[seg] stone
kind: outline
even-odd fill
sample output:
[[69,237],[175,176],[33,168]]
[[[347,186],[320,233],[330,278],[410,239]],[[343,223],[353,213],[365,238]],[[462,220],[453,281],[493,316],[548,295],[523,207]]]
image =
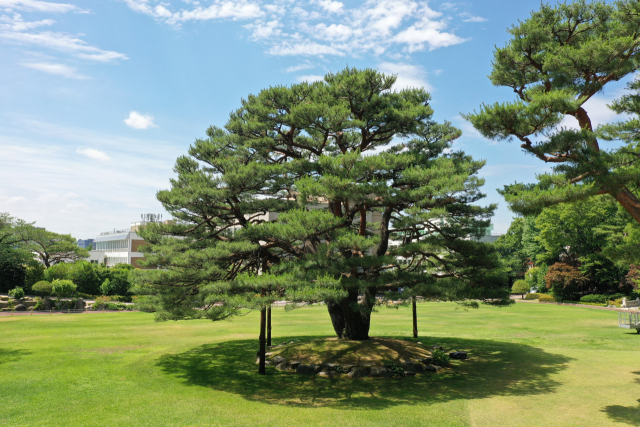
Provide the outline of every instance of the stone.
[[393,376],[393,373],[388,369],[384,367],[372,367],[370,371],[370,376],[375,377],[389,377]]
[[366,377],[368,374],[368,370],[364,368],[360,367],[356,367],[351,369],[348,375],[351,378],[357,378]]
[[433,350],[441,350],[442,352],[443,348],[442,346],[434,345],[436,346],[432,346]]
[[328,371],[331,372],[335,372],[340,365],[336,363],[325,363],[321,365],[324,368]]
[[297,374],[308,375],[315,375],[320,369],[321,368],[317,365],[311,364],[313,365],[305,365],[301,364],[297,366],[296,371]]
[[276,370],[281,371],[287,371],[289,367],[289,364],[285,361],[286,362],[282,362],[276,365]]
[[[274,364],[275,363],[271,360],[265,360],[265,366],[273,366]],[[260,363],[260,359],[259,356],[256,360],[256,364],[258,364]]]
[[26,311],[27,309],[27,307],[26,306],[22,304],[19,304],[14,307],[14,311]]
[[84,310],[85,308],[85,301],[82,299],[78,299],[76,302],[75,310]]
[[[273,354],[272,352],[271,352],[265,352],[265,357],[268,358],[274,355]],[[260,351],[259,349],[256,353],[256,357],[259,357],[260,355]]]
[[431,364],[433,361],[433,357],[429,356],[426,357],[420,360],[421,363],[426,364]]
[[51,299],[46,298],[42,301],[44,302],[44,306],[45,310],[51,310],[52,308]]
[[455,352],[449,353],[449,357],[453,359],[464,360],[468,358],[467,352],[461,351],[457,351]]
[[424,368],[425,369],[423,364],[419,362],[409,361],[405,361],[401,363],[403,367],[404,367],[405,371],[422,372],[424,372]]
[[335,374],[335,373],[331,371],[323,370],[318,373],[318,375],[319,377],[330,378],[336,375]]
[[289,365],[292,369],[296,369],[300,364],[300,362],[298,361],[291,361],[290,360]]
[[406,371],[405,370],[404,375],[409,377],[410,376],[415,376],[416,374],[416,372],[412,371]]
[[438,372],[439,368],[440,370],[441,368],[435,365],[425,365],[424,367],[424,371],[427,372],[431,372],[435,373]]
[[352,365],[347,364],[343,365],[340,365],[341,371],[343,374],[347,374],[348,373],[353,369],[357,367],[357,365]]
[[286,362],[286,358],[285,358],[281,356],[275,356],[272,360],[276,365],[281,363]]

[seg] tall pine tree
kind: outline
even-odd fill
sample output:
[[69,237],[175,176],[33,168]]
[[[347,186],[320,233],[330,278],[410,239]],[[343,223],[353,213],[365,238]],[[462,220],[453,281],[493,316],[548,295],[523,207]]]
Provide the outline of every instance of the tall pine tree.
[[[374,306],[388,300],[410,300],[416,295],[452,300],[484,298],[507,302],[509,294],[490,279],[500,265],[494,250],[474,239],[483,235],[495,206],[482,207],[473,205],[485,195],[479,190],[484,181],[476,175],[484,163],[450,148],[461,132],[447,123],[433,122],[429,94],[423,89],[392,90],[396,78],[371,70],[347,69],[326,75],[323,82],[271,87],[245,99],[223,128],[211,127],[176,164],[171,189],[158,192],[158,199],[177,221],[171,225],[151,224],[140,232],[147,241],[145,263],[160,269],[137,272],[138,289],[158,294],[160,320],[190,317],[227,318],[252,308],[263,312],[274,300],[285,299],[294,304],[326,302],[337,336],[361,340],[369,338],[370,317]],[[265,325],[261,321],[261,344]]]

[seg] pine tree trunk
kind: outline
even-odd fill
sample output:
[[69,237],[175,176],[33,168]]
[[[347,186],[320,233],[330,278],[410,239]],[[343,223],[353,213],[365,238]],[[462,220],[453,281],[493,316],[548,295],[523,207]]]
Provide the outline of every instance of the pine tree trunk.
[[412,298],[412,304],[413,324],[413,338],[418,338],[418,330],[417,317],[416,298],[414,295]]
[[266,324],[267,332],[267,340],[266,345],[270,347],[272,345],[271,334],[271,328],[272,330],[271,323],[271,307],[270,305],[267,309],[267,326]]
[[624,188],[616,194],[612,194],[613,196],[624,208],[634,219],[636,222],[640,223],[640,200],[630,191],[626,188]]
[[349,290],[349,296],[338,302],[327,302],[328,309],[335,331],[339,338],[346,338],[352,340],[369,340],[370,319],[373,306],[375,302],[375,288],[370,288],[365,291],[364,299],[358,304],[358,290]]

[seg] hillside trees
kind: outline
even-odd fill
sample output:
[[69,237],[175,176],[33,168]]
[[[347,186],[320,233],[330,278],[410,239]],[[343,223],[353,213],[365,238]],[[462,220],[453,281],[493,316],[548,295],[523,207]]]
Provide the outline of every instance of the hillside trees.
[[[464,238],[482,235],[495,206],[481,207],[473,204],[484,196],[480,190],[483,180],[476,175],[484,163],[449,148],[461,133],[448,123],[433,122],[429,94],[422,89],[391,90],[396,79],[373,70],[345,69],[318,82],[268,88],[243,100],[240,109],[232,112],[225,128],[209,128],[206,139],[198,139],[185,157],[178,158],[170,190],[160,191],[157,197],[178,222],[174,225],[150,224],[140,232],[148,243],[144,262],[162,269],[135,273],[139,289],[158,293],[161,303],[159,318],[176,319],[197,315],[217,319],[232,316],[243,308],[264,310],[274,299],[285,298],[295,303],[325,301],[337,336],[353,339],[368,339],[370,316],[379,296],[408,300],[416,294],[446,299],[493,298],[508,300],[508,292],[487,278],[501,265],[488,245]],[[407,265],[397,262],[399,255],[408,260]]]
[[[539,212],[545,206],[584,199],[604,193],[615,199],[636,222],[640,224],[640,201],[637,190],[640,174],[640,150],[633,132],[638,123],[637,118],[625,124],[601,129],[604,139],[622,138],[626,145],[608,150],[602,149],[598,130],[594,129],[585,103],[608,84],[637,71],[640,64],[640,1],[622,0],[614,3],[580,0],[572,3],[562,3],[554,7],[545,4],[528,19],[513,26],[508,32],[513,36],[506,46],[495,50],[490,79],[494,85],[508,87],[514,91],[518,99],[514,102],[483,105],[480,112],[465,116],[487,138],[500,140],[517,138],[525,152],[553,165],[552,172],[538,176],[538,184],[514,184],[501,191],[512,210],[526,215]],[[637,112],[637,98],[627,97],[614,104],[614,110]],[[578,129],[557,127],[565,116],[575,119]]]

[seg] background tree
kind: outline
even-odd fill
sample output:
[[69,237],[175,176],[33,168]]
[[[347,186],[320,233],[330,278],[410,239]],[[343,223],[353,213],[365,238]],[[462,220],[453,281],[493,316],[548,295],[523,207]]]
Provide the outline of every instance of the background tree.
[[[626,135],[627,145],[603,151],[584,103],[603,89],[607,83],[617,81],[638,70],[640,50],[640,1],[624,0],[609,4],[599,1],[588,2],[581,0],[571,3],[563,3],[554,7],[544,4],[526,20],[508,30],[513,37],[504,48],[496,48],[490,79],[494,85],[512,88],[518,98],[517,102],[484,105],[480,112],[465,116],[483,136],[499,140],[517,138],[526,152],[554,165],[552,173],[538,175],[539,184],[513,184],[501,191],[513,211],[525,214],[537,213],[543,207],[562,202],[579,200],[600,194],[607,194],[618,201],[635,221],[640,223],[640,200],[636,191],[640,174],[640,149],[631,136],[638,120],[616,127],[605,127],[605,137],[610,139]],[[633,110],[637,104],[635,98],[628,97],[613,105],[619,111]],[[579,130],[557,127],[565,116],[576,119]]]
[[547,288],[551,290],[557,301],[570,300],[576,300],[576,295],[582,291],[582,287],[587,283],[587,278],[583,276],[581,272],[575,267],[571,265],[563,263],[555,263],[554,265],[550,266],[545,277]]
[[514,284],[511,290],[513,294],[521,294],[522,298],[523,300],[524,298],[524,294],[528,293],[530,289],[529,285],[523,280],[517,280]]
[[9,245],[0,245],[0,292],[6,293],[11,289],[19,286],[23,286],[25,282],[26,269],[25,265],[28,260],[28,256],[25,252],[11,248]]
[[[187,157],[178,158],[171,190],[158,192],[158,198],[178,222],[174,225],[149,225],[140,232],[150,245],[144,247],[146,265],[162,265],[160,270],[135,272],[139,287],[157,291],[161,302],[159,317],[176,319],[197,314],[215,319],[231,315],[238,308],[264,308],[277,296],[296,302],[326,301],[337,336],[367,340],[371,313],[378,295],[407,300],[419,294],[446,299],[497,298],[508,303],[508,292],[488,278],[500,264],[491,247],[466,238],[483,234],[494,208],[472,205],[484,196],[479,189],[484,182],[476,175],[485,162],[475,161],[461,152],[448,152],[460,132],[448,123],[439,124],[431,120],[430,96],[422,89],[391,91],[396,78],[370,70],[346,69],[336,74],[327,74],[325,81],[270,88],[249,96],[231,116],[225,128],[209,128],[207,139],[197,140]],[[399,256],[410,261],[406,264],[398,263]],[[389,245],[397,238],[397,248]]]
[[71,295],[76,291],[77,287],[72,281],[68,280],[63,280],[57,279],[52,282],[52,292],[59,297],[67,297]]
[[36,255],[47,268],[55,264],[70,261],[74,261],[83,258],[87,258],[89,255],[86,249],[80,248],[75,244],[76,240],[70,235],[59,234],[39,228],[29,224],[25,224],[17,229],[16,233],[19,239],[21,248]]

